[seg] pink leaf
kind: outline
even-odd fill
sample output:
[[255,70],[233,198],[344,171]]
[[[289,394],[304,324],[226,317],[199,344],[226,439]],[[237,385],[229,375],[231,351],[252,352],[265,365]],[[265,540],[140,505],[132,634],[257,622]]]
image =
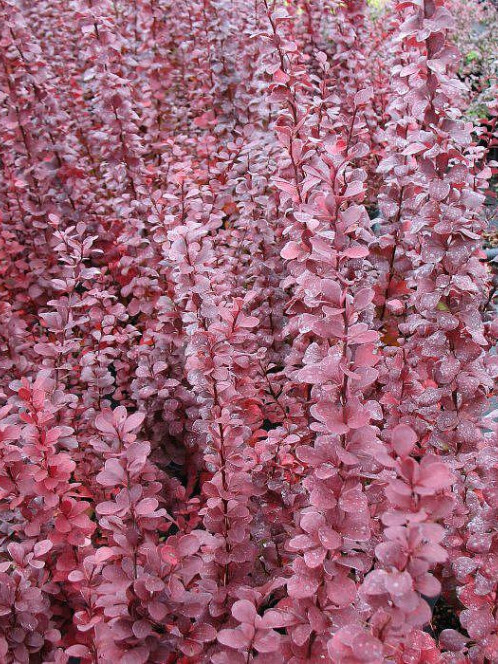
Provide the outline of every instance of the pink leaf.
[[122,428],[123,432],[126,433],[130,432],[138,428],[142,423],[145,418],[145,413],[137,412],[129,416],[128,416]]
[[335,434],[343,434],[347,433],[349,429],[344,420],[342,409],[338,408],[327,402],[322,402],[312,406],[310,411],[313,416],[314,417],[325,425],[330,433]]
[[36,543],[33,550],[35,557],[39,557],[44,555],[53,548],[53,543],[49,540],[43,540]]
[[338,533],[328,526],[323,526],[318,529],[318,536],[323,546],[328,550],[334,550],[339,549],[342,543],[342,538]]
[[245,649],[250,643],[252,639],[239,628],[236,629],[224,629],[219,632],[217,638],[220,643],[234,649]]
[[302,247],[295,242],[291,241],[286,244],[280,253],[281,257],[287,260],[292,260],[296,258],[301,255],[303,251]]
[[91,654],[89,648],[81,644],[76,644],[66,648],[65,653],[72,657],[82,658],[89,657]]
[[358,106],[366,104],[373,96],[373,90],[370,86],[357,92],[354,96],[354,106]]
[[242,623],[248,623],[253,624],[256,616],[257,615],[255,606],[250,601],[246,600],[237,600],[232,607],[232,614],[235,619]]
[[257,651],[261,653],[267,653],[276,652],[279,648],[281,636],[278,633],[272,630],[264,631],[258,631],[254,640],[254,646]]
[[363,258],[369,255],[369,251],[366,247],[360,246],[356,246],[354,247],[350,247],[344,250],[343,255],[349,258],[355,258],[353,259]]
[[98,483],[105,487],[115,487],[124,483],[125,477],[125,472],[118,459],[112,458],[106,461],[104,470],[97,474],[96,479]]
[[158,505],[158,500],[154,498],[145,498],[138,503],[135,507],[135,511],[137,515],[142,516],[146,516],[150,515],[157,509]]
[[430,457],[425,457],[422,465],[420,478],[417,482],[417,492],[421,494],[431,494],[435,491],[443,489],[452,485],[453,481],[453,477],[451,472],[447,465],[441,462],[432,461]]
[[178,543],[177,548],[178,554],[183,557],[193,555],[199,550],[200,544],[198,537],[193,534],[189,534],[181,537]]
[[111,501],[106,501],[99,503],[96,507],[96,513],[104,515],[109,515],[114,514],[120,510],[119,506],[115,502]]
[[444,629],[439,636],[439,642],[441,646],[447,650],[454,652],[460,651],[465,647],[468,640],[467,638],[455,630],[451,629]]
[[149,660],[149,650],[146,646],[142,646],[128,651],[121,657],[120,662],[122,664],[146,664]]
[[392,432],[392,443],[395,450],[400,456],[405,456],[409,455],[417,441],[417,436],[411,427],[405,424],[400,424],[395,427]]
[[316,592],[320,582],[312,578],[307,578],[294,575],[287,582],[287,588],[289,596],[298,599],[302,599],[313,596]]
[[113,422],[105,417],[104,412],[97,415],[95,421],[95,425],[98,430],[104,433],[115,434],[116,432]]
[[347,199],[355,197],[364,192],[363,182],[356,180],[348,184],[347,188],[343,196],[344,199]]

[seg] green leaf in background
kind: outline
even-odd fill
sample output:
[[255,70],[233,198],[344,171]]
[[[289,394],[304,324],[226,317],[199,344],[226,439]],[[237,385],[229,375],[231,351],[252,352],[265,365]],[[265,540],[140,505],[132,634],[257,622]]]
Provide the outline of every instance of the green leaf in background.
[[475,61],[480,59],[480,53],[475,50],[471,50],[470,52],[466,54],[465,58],[465,62],[468,64]]

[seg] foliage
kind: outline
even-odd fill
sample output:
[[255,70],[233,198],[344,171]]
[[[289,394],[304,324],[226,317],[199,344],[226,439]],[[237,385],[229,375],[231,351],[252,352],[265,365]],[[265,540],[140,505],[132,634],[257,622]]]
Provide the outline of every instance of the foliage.
[[[470,39],[460,0],[405,0],[369,9],[365,0],[254,0],[0,0],[1,181],[0,286],[0,661],[8,664],[205,663],[222,664],[328,662],[346,664],[498,662],[498,460],[496,412],[490,407],[498,371],[492,277],[481,243],[486,229],[485,199],[494,163],[486,160],[496,143],[496,89],[474,74],[474,63],[490,62],[484,48]],[[476,127],[467,119],[477,104],[485,104],[487,123]],[[453,619],[442,625],[436,620],[438,603],[450,608]],[[492,6],[474,9],[491,22]],[[454,42],[465,46],[463,65]]]

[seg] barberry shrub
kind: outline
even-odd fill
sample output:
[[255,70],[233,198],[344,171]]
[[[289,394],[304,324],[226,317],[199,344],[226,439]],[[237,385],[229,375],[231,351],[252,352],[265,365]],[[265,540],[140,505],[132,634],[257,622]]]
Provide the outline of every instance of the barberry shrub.
[[493,254],[482,249],[495,202],[497,116],[495,2],[483,0],[470,10],[459,0],[45,0],[0,0],[0,259],[0,664],[201,664],[400,663],[491,664],[498,661],[498,430],[493,402],[496,393],[498,321],[494,315]]

